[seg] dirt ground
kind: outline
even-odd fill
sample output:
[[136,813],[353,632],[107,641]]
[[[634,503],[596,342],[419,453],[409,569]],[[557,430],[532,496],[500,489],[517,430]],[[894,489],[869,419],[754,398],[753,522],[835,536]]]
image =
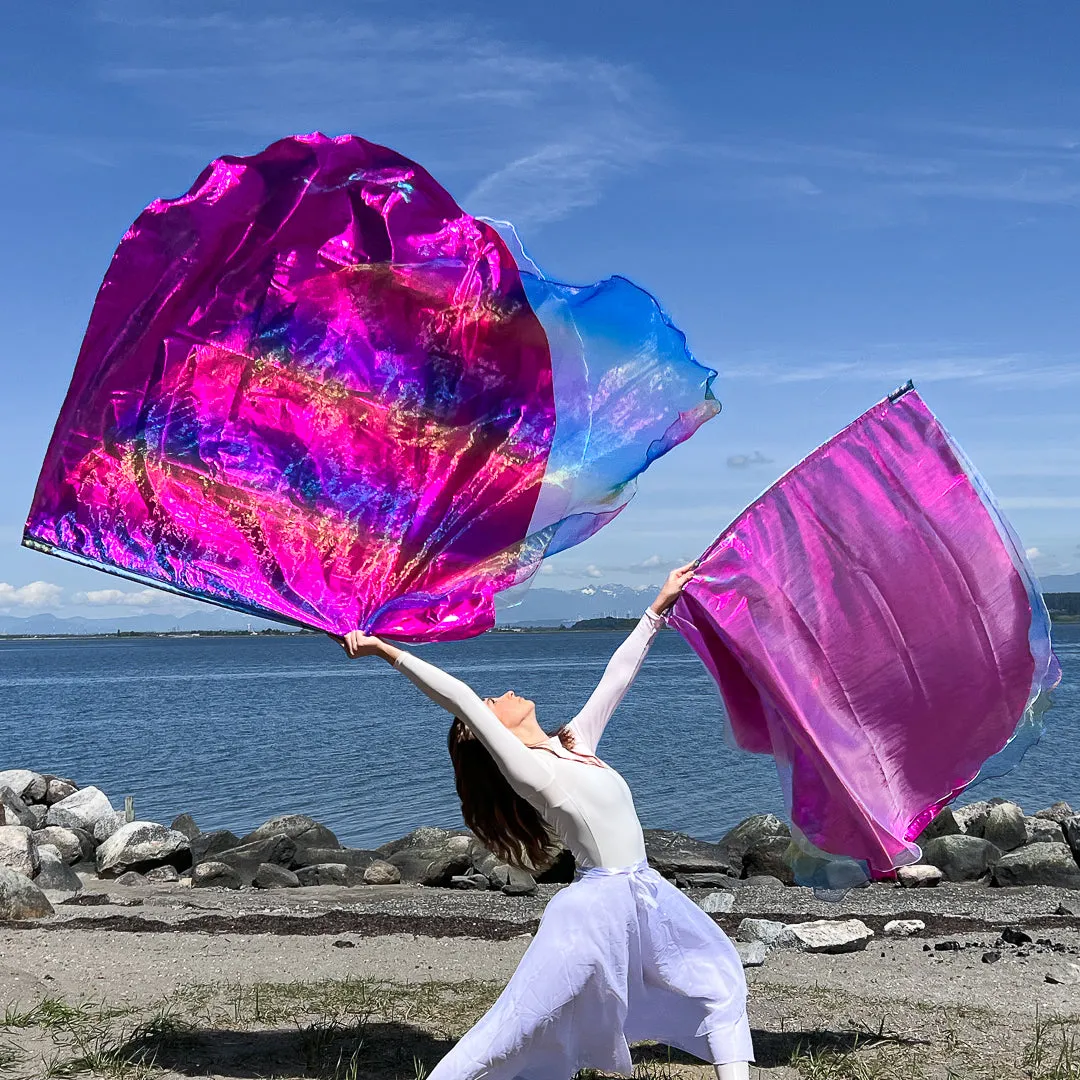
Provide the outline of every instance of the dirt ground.
[[[125,1077],[152,1080],[192,1078],[421,1078],[492,1002],[524,952],[544,900],[426,890],[305,890],[304,898],[164,890],[105,896],[100,901],[60,908],[57,917],[44,923],[0,926],[0,1077]],[[1048,890],[959,890],[952,894],[865,894],[850,901],[879,932],[864,952],[821,956],[774,948],[762,966],[747,970],[757,1078],[981,1077],[1080,1080],[1080,966],[1080,928],[1075,917],[1054,914],[1059,897]],[[641,1080],[712,1076],[711,1070],[667,1047],[641,1046],[634,1051]],[[739,896],[740,911],[719,920],[731,932],[745,914],[786,912],[793,919],[820,915],[812,899],[788,890],[766,897]],[[911,939],[884,938],[879,931],[889,906],[926,915],[927,932]],[[999,937],[1002,929],[1025,930],[1033,940],[1010,945]]]

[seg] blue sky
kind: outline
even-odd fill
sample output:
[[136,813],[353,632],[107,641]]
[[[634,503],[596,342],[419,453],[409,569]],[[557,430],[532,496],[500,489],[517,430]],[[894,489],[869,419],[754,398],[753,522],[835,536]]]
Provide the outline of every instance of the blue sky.
[[987,477],[1044,574],[1080,572],[1080,78],[1075,59],[1080,7],[977,0],[897,5],[769,3],[411,5],[337,2],[156,4],[143,1],[12,6],[0,46],[0,111],[5,159],[0,181],[6,212],[0,410],[0,611],[115,614],[189,609],[192,605],[19,549],[22,522],[98,284],[120,235],[149,199],[179,193],[220,153],[250,154],[280,136],[300,131],[353,132],[394,147],[428,167],[470,212],[514,219],[531,253],[552,277],[585,282],[619,272],[650,288],[665,303],[700,359],[717,369],[723,414],[643,476],[638,497],[620,519],[580,548],[553,559],[542,581],[554,586],[659,580],[661,566],[696,554],[775,477],[909,376]]

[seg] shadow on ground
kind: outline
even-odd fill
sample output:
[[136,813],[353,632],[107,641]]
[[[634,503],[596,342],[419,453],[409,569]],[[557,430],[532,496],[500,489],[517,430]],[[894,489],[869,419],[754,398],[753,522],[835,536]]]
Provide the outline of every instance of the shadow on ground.
[[[185,1076],[204,1076],[208,1073],[240,1080],[254,1080],[268,1075],[310,1077],[319,1080],[349,1080],[353,1077],[412,1077],[429,1073],[454,1044],[454,1039],[437,1037],[422,1029],[399,1021],[348,1026],[326,1025],[287,1030],[238,1031],[223,1029],[200,1029],[145,1032],[114,1050],[116,1060],[151,1065]],[[910,1046],[918,1041],[860,1031],[801,1030],[778,1032],[759,1030],[752,1033],[758,1068],[789,1066],[796,1055],[843,1054],[882,1044]],[[636,1064],[702,1065],[696,1057],[663,1044],[635,1046],[632,1055]]]

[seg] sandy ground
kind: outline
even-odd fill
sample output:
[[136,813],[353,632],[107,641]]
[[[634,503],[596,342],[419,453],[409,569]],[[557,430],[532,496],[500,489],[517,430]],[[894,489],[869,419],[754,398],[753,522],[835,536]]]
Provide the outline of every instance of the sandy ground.
[[[41,1079],[52,1076],[217,1077],[415,1077],[428,1070],[493,999],[523,954],[546,899],[415,889],[315,889],[285,893],[193,891],[173,886],[123,890],[94,885],[101,902],[61,906],[56,918],[42,924],[0,927],[0,1075]],[[763,966],[747,971],[758,1075],[771,1077],[982,1076],[1080,1080],[1080,981],[1070,984],[1070,964],[1080,965],[1080,919],[1053,913],[1079,897],[1046,889],[1004,890],[958,887],[909,892],[882,885],[849,896],[842,905],[822,904],[801,890],[740,890],[736,912],[719,920],[731,933],[745,914],[781,915],[791,920],[858,913],[879,932],[864,952],[832,956],[773,949]],[[641,1076],[712,1075],[678,1052],[644,1046],[635,1053]],[[905,941],[881,937],[880,924],[900,913],[915,913],[929,923],[927,933]],[[1002,927],[1023,928],[1035,941],[1017,946],[999,943]],[[947,940],[960,948],[935,949]]]

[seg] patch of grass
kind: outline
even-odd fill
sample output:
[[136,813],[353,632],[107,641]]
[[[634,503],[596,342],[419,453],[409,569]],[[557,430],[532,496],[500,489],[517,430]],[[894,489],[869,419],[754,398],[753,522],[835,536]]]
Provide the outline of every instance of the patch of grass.
[[1075,1017],[1045,1017],[1037,1016],[1032,1038],[1020,1062],[1031,1080],[1080,1080],[1080,1021]]
[[45,998],[34,1006],[21,1011],[8,1006],[0,1020],[0,1029],[36,1028],[42,1030],[72,1029],[88,1024],[104,1023],[121,1016],[128,1015],[133,1011],[127,1008],[110,1007],[88,1001],[72,1004],[56,998]]

